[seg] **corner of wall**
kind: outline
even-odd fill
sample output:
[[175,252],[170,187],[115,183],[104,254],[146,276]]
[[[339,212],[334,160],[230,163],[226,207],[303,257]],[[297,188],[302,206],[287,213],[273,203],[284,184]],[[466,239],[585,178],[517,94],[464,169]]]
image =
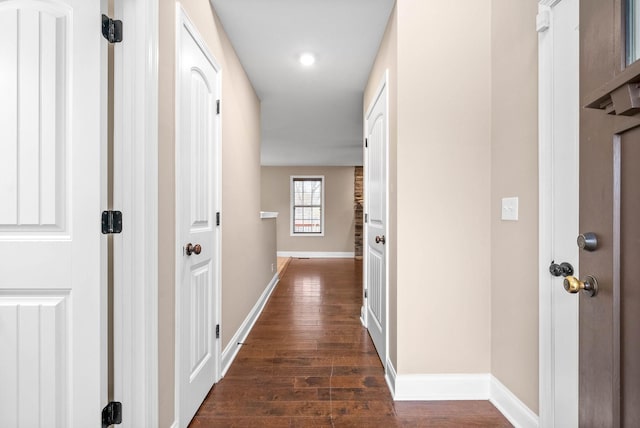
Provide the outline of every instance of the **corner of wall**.
[[[516,4],[509,0],[492,0],[491,31],[491,112],[491,309],[491,372],[498,379],[533,411],[538,411],[538,293],[530,291],[538,289],[538,157],[537,49],[538,37],[534,27],[538,4],[537,0],[526,0]],[[519,221],[501,221],[501,198],[519,196]],[[504,270],[505,265],[510,266],[512,271],[526,272],[524,279],[515,283],[510,273]],[[527,293],[528,299],[517,298],[523,293]]]

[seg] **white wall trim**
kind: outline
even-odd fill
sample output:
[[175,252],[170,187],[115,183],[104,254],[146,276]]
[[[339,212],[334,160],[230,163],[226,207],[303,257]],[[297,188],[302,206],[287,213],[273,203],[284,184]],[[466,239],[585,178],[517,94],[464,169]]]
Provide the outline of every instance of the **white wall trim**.
[[554,6],[562,0],[539,0],[539,4],[540,6],[544,6],[550,8]]
[[277,251],[277,257],[282,257],[305,258],[354,258],[356,253],[352,252],[318,252],[296,251]]
[[514,426],[522,428],[537,428],[539,425],[538,416],[531,410],[495,377],[490,374],[490,389],[489,398],[491,402]]
[[447,400],[489,400],[489,374],[410,374],[406,375],[400,374],[396,375],[394,400],[399,401]]
[[178,421],[176,420],[171,424],[170,428],[178,428],[179,424],[178,426]]
[[[539,0],[538,16],[546,15],[547,24],[538,30],[538,140],[539,214],[538,260],[539,293],[539,425],[546,427],[554,427],[559,416],[556,412],[567,412],[566,408],[555,409],[556,367],[555,361],[559,352],[554,345],[555,325],[553,307],[553,299],[549,271],[549,262],[554,258],[553,203],[554,187],[559,185],[553,181],[554,173],[553,168],[554,144],[569,144],[567,140],[554,142],[554,124],[559,113],[554,98],[554,56],[557,56],[554,23],[554,7],[564,0]],[[577,272],[579,267],[577,263],[573,265]],[[579,195],[577,187],[573,192]]]
[[[550,202],[552,195],[551,147],[552,135],[553,110],[549,110],[553,99],[552,80],[551,76],[553,56],[552,39],[552,30],[548,28],[543,32],[539,32],[539,68],[538,72],[539,90],[539,121],[538,128],[539,136],[538,149],[539,165],[538,169],[539,179],[539,252],[538,256],[539,282],[539,400],[540,421],[543,425],[552,427],[554,418],[554,391],[552,379],[553,371],[553,337],[550,333],[552,328],[551,316],[552,310],[552,298],[547,279],[547,259],[552,252],[551,229],[552,219]],[[550,6],[541,1],[538,8],[539,14],[550,13]]]
[[260,218],[262,219],[277,218],[279,213],[277,212],[273,212],[261,211],[260,214]]
[[488,400],[517,428],[535,428],[539,427],[537,415],[532,411],[495,377],[489,373],[473,374],[426,374],[398,375],[390,361],[387,361],[387,372],[385,377],[395,401],[430,401],[453,400]]
[[157,293],[158,185],[157,181],[158,161],[157,145],[158,113],[158,0],[145,0],[134,2],[115,0],[113,14],[126,22],[137,22],[127,33],[127,42],[114,46],[114,208],[123,212],[125,221],[123,233],[113,237],[114,251],[114,399],[123,402],[123,427],[158,426],[158,297]]
[[258,300],[241,325],[230,340],[222,353],[222,376],[224,376],[238,353],[241,345],[238,345],[239,342],[244,342],[249,334],[267,302],[271,294],[279,281],[279,275],[276,273],[270,282],[267,286]]
[[386,362],[385,379],[390,390],[392,396],[395,400],[396,392],[396,387],[397,373],[391,361],[387,360]]

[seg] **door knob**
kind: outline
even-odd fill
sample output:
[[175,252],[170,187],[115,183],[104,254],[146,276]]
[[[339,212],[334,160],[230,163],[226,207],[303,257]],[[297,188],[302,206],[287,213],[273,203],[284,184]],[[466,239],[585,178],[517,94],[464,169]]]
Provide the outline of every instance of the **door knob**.
[[375,238],[375,242],[378,243],[382,243],[384,245],[386,242],[385,236],[383,235],[381,236],[376,236]]
[[597,279],[591,275],[587,275],[583,281],[580,280],[572,276],[567,276],[564,280],[563,284],[566,291],[570,293],[575,294],[582,291],[589,295],[589,297],[593,297],[597,294],[598,290],[598,286]]
[[199,255],[200,254],[202,249],[200,244],[196,244],[194,245],[190,243],[188,243],[185,247],[185,251],[187,256],[191,256],[193,254]]
[[565,277],[573,275],[574,271],[573,267],[569,262],[564,262],[558,265],[553,260],[549,268],[550,274],[556,277],[562,276]]

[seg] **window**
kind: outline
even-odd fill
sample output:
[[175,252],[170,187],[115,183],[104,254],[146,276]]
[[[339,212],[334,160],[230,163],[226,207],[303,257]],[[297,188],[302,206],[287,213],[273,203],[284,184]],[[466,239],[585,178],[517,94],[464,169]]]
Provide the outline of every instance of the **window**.
[[291,176],[291,236],[324,236],[324,176]]

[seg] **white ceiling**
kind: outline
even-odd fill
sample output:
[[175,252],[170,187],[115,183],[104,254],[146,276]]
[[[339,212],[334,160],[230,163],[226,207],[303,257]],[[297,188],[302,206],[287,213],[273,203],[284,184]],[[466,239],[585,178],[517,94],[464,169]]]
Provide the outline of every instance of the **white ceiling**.
[[[362,100],[364,88],[395,0],[211,0],[236,51],[262,103],[262,142],[261,157],[263,165],[362,165]],[[317,59],[313,66],[305,67],[300,64],[299,55],[310,51]]]

